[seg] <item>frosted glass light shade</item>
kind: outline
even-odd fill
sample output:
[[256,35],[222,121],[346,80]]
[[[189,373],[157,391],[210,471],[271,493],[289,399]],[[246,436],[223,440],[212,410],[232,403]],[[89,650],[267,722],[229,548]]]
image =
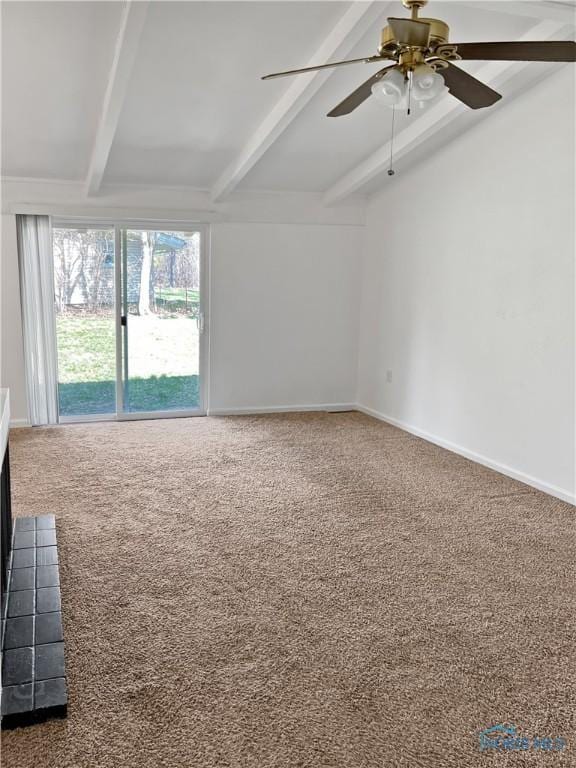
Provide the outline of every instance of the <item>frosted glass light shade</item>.
[[444,78],[430,67],[424,64],[416,68],[413,73],[412,88],[413,97],[417,101],[428,101],[434,99],[446,90]]
[[406,93],[407,85],[403,74],[398,69],[393,69],[388,73],[372,85],[371,91],[377,101],[388,106],[394,106],[399,104]]

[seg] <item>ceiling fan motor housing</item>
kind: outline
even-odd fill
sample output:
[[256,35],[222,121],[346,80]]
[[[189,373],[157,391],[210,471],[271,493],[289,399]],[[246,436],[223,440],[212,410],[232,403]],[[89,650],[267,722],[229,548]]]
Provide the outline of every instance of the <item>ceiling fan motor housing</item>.
[[[449,40],[449,26],[443,21],[439,19],[418,17],[418,21],[426,23],[430,25],[430,38],[429,47],[433,49],[438,45],[447,43]],[[388,52],[393,51],[398,48],[398,43],[390,26],[382,28],[380,45],[377,52],[382,55]]]

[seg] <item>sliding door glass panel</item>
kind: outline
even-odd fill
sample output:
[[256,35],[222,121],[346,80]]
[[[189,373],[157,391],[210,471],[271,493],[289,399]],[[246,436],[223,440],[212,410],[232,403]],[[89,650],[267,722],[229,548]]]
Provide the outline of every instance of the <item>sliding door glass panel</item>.
[[61,416],[70,417],[86,415],[116,414],[116,375],[114,229],[110,228],[53,228],[54,279],[57,335],[59,412]]
[[200,286],[200,233],[162,230],[125,229],[121,232],[122,254],[122,395],[124,412],[188,411],[201,408],[199,379],[200,373],[200,337],[201,327]]

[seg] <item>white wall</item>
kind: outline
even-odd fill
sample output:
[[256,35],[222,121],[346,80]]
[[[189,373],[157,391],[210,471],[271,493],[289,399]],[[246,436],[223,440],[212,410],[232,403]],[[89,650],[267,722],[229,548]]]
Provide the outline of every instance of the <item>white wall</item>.
[[574,74],[571,67],[564,68],[497,112],[406,175],[386,179],[384,192],[368,205],[361,307],[358,400],[362,405],[510,471],[567,497],[574,493],[574,346],[574,237],[575,215],[574,174]]
[[[259,200],[251,207],[243,200],[241,211],[233,211],[241,218],[257,212],[264,218],[283,218],[285,223],[215,222],[211,225],[211,370],[208,400],[211,411],[307,406],[348,405],[355,403],[362,229],[357,211],[348,210],[349,224],[333,225],[334,211],[327,211],[327,223],[297,223],[316,213],[296,199],[260,204]],[[10,387],[12,420],[19,423],[27,420],[14,215],[2,215],[2,272],[1,385]],[[173,210],[157,210],[158,218],[175,219]],[[102,215],[100,207],[81,211],[96,216]],[[43,211],[57,210],[49,203],[43,203]],[[200,218],[199,213],[182,212],[192,218]],[[77,209],[67,205],[65,211],[78,214]],[[123,210],[135,217],[137,208]]]
[[356,386],[357,333],[362,236],[362,228],[350,226],[251,224],[230,223],[215,225],[212,236],[211,359],[210,410],[354,403]]
[[11,418],[12,422],[27,422],[28,418],[24,372],[24,367],[17,254],[15,217],[3,214],[1,225],[0,282],[0,387],[8,387],[10,391]]

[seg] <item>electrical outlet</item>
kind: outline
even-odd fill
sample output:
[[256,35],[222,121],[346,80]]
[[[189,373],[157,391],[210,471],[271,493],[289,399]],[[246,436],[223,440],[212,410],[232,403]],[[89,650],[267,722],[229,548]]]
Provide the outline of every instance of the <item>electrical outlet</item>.
[[392,370],[388,369],[386,372],[386,379],[387,383],[392,383],[393,377],[393,375]]

